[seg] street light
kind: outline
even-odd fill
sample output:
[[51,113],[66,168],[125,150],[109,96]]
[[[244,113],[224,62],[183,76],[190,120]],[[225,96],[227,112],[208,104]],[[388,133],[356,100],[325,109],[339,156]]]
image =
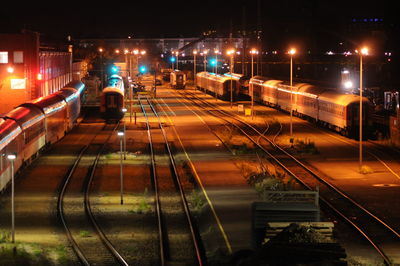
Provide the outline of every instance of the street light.
[[[292,122],[293,110],[293,86],[292,88],[293,82],[293,56],[296,52],[296,49],[292,48],[291,48],[288,53],[290,54],[290,91],[291,89],[290,100],[291,104],[290,105],[290,137],[292,138],[293,134],[293,126]],[[293,141],[292,139],[291,138],[291,143]]]
[[120,140],[120,204],[123,205],[123,161],[122,156],[123,150],[122,146],[123,136],[125,135],[124,132],[120,131],[118,131],[117,135],[119,136]]
[[126,160],[126,152],[127,154],[126,147],[126,129],[125,118],[125,114],[127,111],[127,109],[126,108],[122,108],[123,115],[123,119],[124,131],[123,129],[124,134],[123,138],[124,146],[124,160]]
[[11,215],[12,233],[12,243],[15,243],[15,214],[14,195],[14,162],[16,158],[16,155],[14,154],[9,154],[7,157],[8,161],[9,159],[11,163]]
[[233,81],[232,77],[233,65],[233,59],[235,51],[234,49],[231,49],[227,51],[227,55],[230,56],[230,82],[230,95],[231,109],[233,106]]
[[196,51],[198,50],[193,50],[194,62],[194,79],[195,91],[196,89],[196,56],[198,52]]
[[362,112],[362,92],[363,86],[362,82],[363,78],[362,74],[363,70],[363,65],[362,67],[363,60],[362,62],[363,55],[368,55],[368,49],[369,48],[365,47],[361,49],[359,53],[360,55],[360,101],[360,105],[359,110],[360,108],[359,125],[359,168],[361,171],[362,165],[362,132],[362,117],[363,119]]
[[[251,77],[255,76],[254,75],[254,54],[258,54],[258,51],[256,49],[252,49],[250,52],[251,56]],[[251,107],[252,119],[254,116],[254,88],[255,87],[251,86]]]

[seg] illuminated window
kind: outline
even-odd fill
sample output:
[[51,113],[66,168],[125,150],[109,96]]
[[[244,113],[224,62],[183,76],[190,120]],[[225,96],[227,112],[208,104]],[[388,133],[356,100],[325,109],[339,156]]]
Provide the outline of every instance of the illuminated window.
[[0,63],[2,63],[7,64],[8,62],[8,52],[2,51],[0,51]]
[[14,63],[23,63],[23,51],[14,51],[13,55]]

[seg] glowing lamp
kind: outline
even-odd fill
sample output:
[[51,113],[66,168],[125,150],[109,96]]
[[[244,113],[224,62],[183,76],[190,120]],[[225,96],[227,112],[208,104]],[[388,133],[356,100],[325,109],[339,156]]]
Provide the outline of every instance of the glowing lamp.
[[139,69],[139,70],[142,74],[146,72],[147,70],[146,66],[141,66]]
[[8,156],[7,154],[7,159],[10,160],[15,160],[16,159],[16,155],[14,154],[9,154]]
[[351,81],[347,81],[345,82],[344,83],[344,88],[349,89],[353,88],[353,83]]
[[7,72],[11,74],[12,73],[14,72],[14,68],[10,66],[8,67],[7,68]]
[[41,73],[38,73],[37,76],[37,80],[40,81],[44,78],[43,77]]

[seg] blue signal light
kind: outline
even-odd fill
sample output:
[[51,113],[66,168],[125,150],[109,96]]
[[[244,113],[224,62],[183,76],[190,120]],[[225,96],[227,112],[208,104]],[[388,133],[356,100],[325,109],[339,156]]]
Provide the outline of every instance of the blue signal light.
[[217,64],[217,60],[216,59],[212,59],[210,62],[211,66],[216,66]]
[[141,66],[140,65],[139,72],[143,74],[147,72],[147,70],[146,66]]
[[170,60],[173,64],[176,60],[175,57],[171,57]]
[[111,71],[114,73],[118,73],[118,69],[119,71],[118,67],[114,66],[111,68]]

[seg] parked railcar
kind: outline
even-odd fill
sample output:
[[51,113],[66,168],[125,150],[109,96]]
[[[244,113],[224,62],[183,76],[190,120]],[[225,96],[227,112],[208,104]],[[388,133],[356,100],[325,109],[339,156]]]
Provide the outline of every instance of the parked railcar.
[[217,96],[218,97],[226,100],[230,99],[231,95],[231,89],[232,91],[232,95],[233,99],[237,99],[240,89],[240,84],[237,79],[229,76],[223,75],[207,72],[200,72],[196,74],[197,80],[197,87]]
[[23,135],[23,148],[22,152],[22,157],[23,161],[29,162],[31,158],[35,155],[45,146],[46,142],[46,133],[45,116],[39,108],[32,106],[21,106],[14,109],[10,113],[5,114],[4,118],[13,120],[21,127]]
[[[351,137],[357,137],[359,129],[359,96],[350,94],[344,94],[331,89],[318,87],[305,83],[297,83],[293,84],[292,89],[286,82],[259,76],[255,76],[250,81],[250,88],[249,93],[254,90],[254,100],[276,107],[289,112],[292,105],[293,114],[317,122],[342,134]],[[368,118],[371,114],[372,106],[368,99],[364,97],[362,100],[363,104],[363,131],[367,132],[371,124]]]
[[22,130],[20,126],[12,119],[6,119],[0,118],[0,192],[4,189],[10,180],[11,178],[10,160],[7,159],[7,156],[12,154],[17,156],[14,162],[14,174],[22,164],[23,160],[23,156],[22,152],[23,146],[23,135],[21,134]]
[[[320,94],[318,98],[318,121],[324,125],[344,135],[354,137],[358,136],[360,122],[359,113],[360,99],[358,95],[348,94],[342,94],[331,90],[327,90]],[[367,98],[363,97],[362,101],[363,109],[363,131],[368,133],[368,129],[371,125],[368,117],[370,117],[372,107],[370,102]]]
[[108,120],[113,119],[118,119],[118,120],[122,118],[123,114],[122,110],[124,106],[124,86],[123,81],[121,77],[117,75],[114,75],[109,78],[107,83],[107,87],[103,89],[101,96],[100,105],[100,112],[103,118]]
[[186,85],[186,75],[184,72],[177,70],[176,70],[170,73],[170,83],[172,88],[177,89],[184,89]]
[[66,103],[66,107],[67,131],[70,131],[73,127],[79,116],[81,108],[82,101],[82,97],[80,96],[84,95],[84,87],[85,87],[83,83],[79,81],[75,81],[70,83],[59,91],[55,93],[62,97]]
[[242,74],[235,73],[231,73],[227,72],[229,73],[224,73],[224,76],[234,79],[236,83],[236,87],[237,85],[239,90],[238,93],[238,94],[243,95],[249,95],[249,77],[246,76]]
[[67,110],[66,105],[67,105],[63,98],[63,97],[55,93],[44,97],[41,97],[35,100],[23,104],[20,106],[31,107],[35,107],[42,111],[45,116],[46,134],[46,144],[52,144],[62,138],[66,133],[68,129]]

